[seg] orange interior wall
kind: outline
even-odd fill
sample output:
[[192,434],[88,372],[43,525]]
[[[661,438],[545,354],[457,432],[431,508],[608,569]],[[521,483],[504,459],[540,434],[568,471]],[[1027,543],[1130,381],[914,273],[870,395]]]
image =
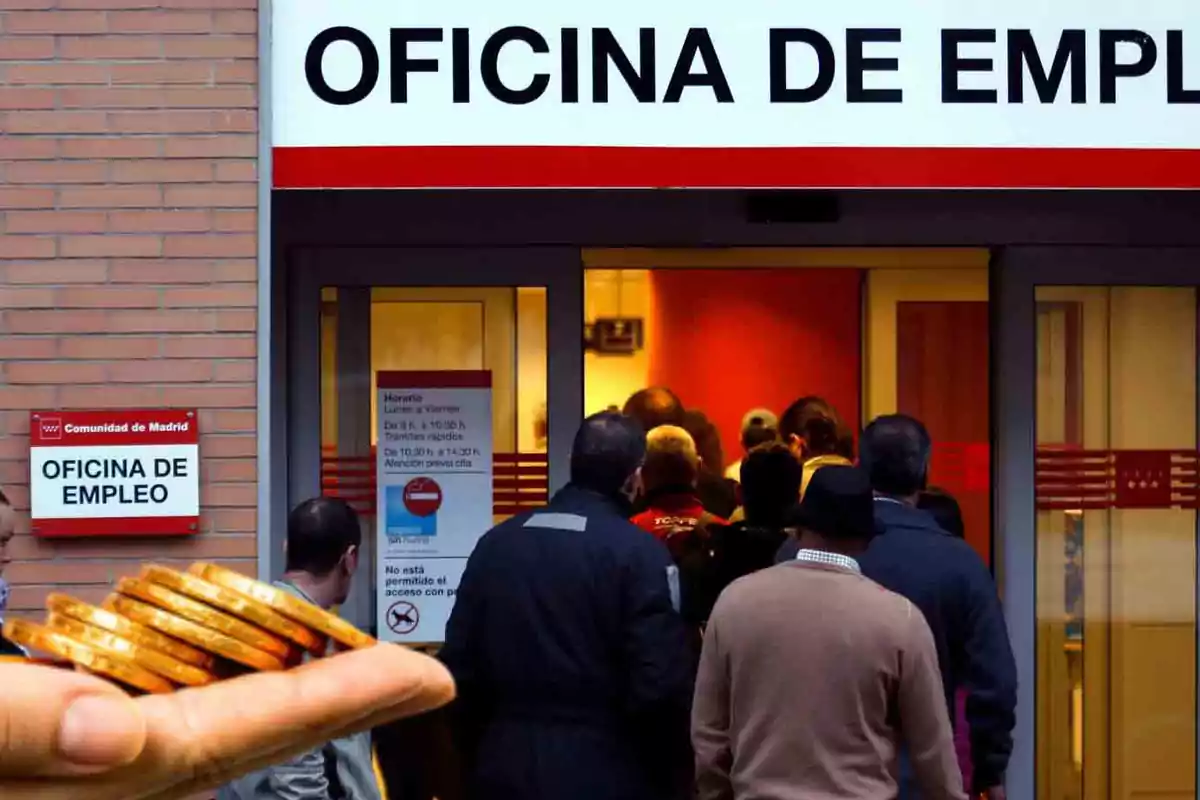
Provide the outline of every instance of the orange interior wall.
[[852,427],[858,427],[860,388],[862,271],[850,269],[727,269],[668,269],[652,271],[653,310],[649,330],[649,384],[673,388],[687,406],[703,410],[720,429],[727,464],[740,456],[739,425],[744,412],[755,407],[767,407],[779,413],[797,397],[817,393],[833,403]]

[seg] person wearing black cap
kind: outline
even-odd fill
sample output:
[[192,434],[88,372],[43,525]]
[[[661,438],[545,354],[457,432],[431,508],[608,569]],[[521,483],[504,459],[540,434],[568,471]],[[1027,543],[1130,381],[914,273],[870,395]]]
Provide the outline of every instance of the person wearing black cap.
[[829,466],[816,471],[794,516],[800,547],[792,561],[752,574],[733,583],[718,600],[705,635],[692,713],[692,740],[696,755],[698,800],[845,798],[896,798],[899,782],[897,757],[902,745],[908,748],[915,773],[928,800],[964,800],[965,796],[956,758],[933,637],[923,616],[913,604],[862,576],[857,561],[875,535],[872,489],[866,475],[852,466]]

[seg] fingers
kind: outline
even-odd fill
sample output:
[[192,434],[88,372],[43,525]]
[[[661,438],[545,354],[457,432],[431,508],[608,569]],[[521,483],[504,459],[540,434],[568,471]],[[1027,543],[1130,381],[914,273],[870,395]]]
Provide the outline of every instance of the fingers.
[[0,664],[0,685],[6,694],[0,706],[0,776],[88,774],[129,764],[140,754],[146,741],[146,723],[136,703],[118,688],[100,679],[69,671],[38,665]]
[[211,789],[247,772],[285,761],[324,742],[444,705],[454,698],[454,685],[446,669],[434,659],[394,645],[382,645],[315,661],[291,671],[255,674],[169,695],[146,696],[137,701],[146,719],[149,733],[142,756],[130,766],[75,784],[60,792],[48,785],[11,786],[0,783],[4,800],[66,800],[168,800]]

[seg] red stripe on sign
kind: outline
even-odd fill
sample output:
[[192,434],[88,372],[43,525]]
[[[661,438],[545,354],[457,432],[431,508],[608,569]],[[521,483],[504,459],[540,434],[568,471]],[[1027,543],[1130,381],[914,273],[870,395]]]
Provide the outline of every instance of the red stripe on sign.
[[30,443],[34,446],[66,447],[83,446],[156,445],[199,444],[198,413],[193,409],[130,410],[101,410],[65,411],[37,410],[30,413]]
[[186,517],[51,519],[31,519],[31,531],[35,536],[51,538],[59,537],[128,536],[133,537],[156,536],[175,536],[196,534],[199,529],[199,517]]
[[382,371],[377,374],[377,387],[381,389],[423,389],[458,388],[491,388],[491,371]]
[[1200,150],[1098,149],[1050,148],[882,148],[850,147],[773,148],[700,148],[505,146],[398,146],[394,147],[298,147],[274,149],[274,187],[284,189],[347,188],[789,188],[996,189],[1000,188],[1129,189],[1200,189]]

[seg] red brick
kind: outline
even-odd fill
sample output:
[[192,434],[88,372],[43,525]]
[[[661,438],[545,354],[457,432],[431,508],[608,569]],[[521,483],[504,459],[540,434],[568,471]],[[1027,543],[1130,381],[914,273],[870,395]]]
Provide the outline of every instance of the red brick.
[[59,111],[34,111],[8,114],[6,125],[9,133],[22,134],[75,134],[106,133],[109,129],[105,113],[100,111],[68,110]]
[[254,284],[223,284],[219,286],[207,287],[191,287],[165,288],[163,296],[163,306],[170,307],[211,308],[256,307],[256,288]]
[[111,179],[118,183],[168,183],[193,182],[206,183],[212,181],[215,173],[215,163],[210,160],[194,160],[173,159],[169,160],[132,160],[114,163],[111,172]]
[[89,109],[112,108],[153,108],[165,106],[163,90],[143,87],[87,87],[83,88],[64,88],[59,91],[59,105],[64,108],[84,108]]
[[6,235],[0,237],[0,259],[14,259],[53,258],[56,253],[56,243],[53,237],[39,237],[24,235]]
[[5,81],[11,85],[85,85],[89,84],[106,85],[110,79],[110,68],[102,64],[54,61],[43,63],[15,63],[8,66],[4,72]]
[[214,265],[214,280],[222,282],[251,282],[257,280],[257,261],[253,259],[226,259]]
[[191,211],[171,211],[115,211],[108,216],[111,230],[118,232],[203,232],[214,228],[209,212],[199,210]]
[[[257,517],[256,510],[251,508],[226,508],[224,509],[215,509],[206,516],[213,530],[224,533],[240,532],[255,533],[257,529]],[[201,452],[207,454],[207,449],[202,445]]]
[[10,164],[7,173],[7,179],[10,183],[21,184],[40,184],[99,183],[104,182],[108,166],[102,162],[78,161],[29,161]]
[[122,208],[157,208],[163,206],[163,189],[157,185],[106,186],[65,187],[59,191],[59,206],[66,208],[95,208],[99,209]]
[[242,361],[223,361],[215,362],[214,369],[214,377],[217,382],[227,382],[231,383],[244,382],[253,382],[256,378],[256,362],[249,360]]
[[110,562],[99,563],[60,558],[59,559],[12,563],[6,572],[6,578],[12,582],[30,585],[48,585],[52,584],[65,585],[97,584],[110,585],[121,577],[136,576],[140,568],[138,564],[132,561],[123,564]]
[[82,37],[62,36],[58,39],[59,57],[65,60],[79,60],[83,61],[106,60],[157,59],[163,56],[163,39],[157,36],[142,36],[120,35],[118,36],[86,36]]
[[36,211],[11,211],[6,214],[6,232],[11,233],[57,233],[62,232],[85,233],[102,233],[106,227],[106,216],[100,212]]
[[96,363],[33,361],[11,361],[4,366],[4,374],[8,384],[34,384],[39,385],[62,384],[86,384],[103,383],[106,378],[106,371],[103,365]]
[[[20,386],[0,385],[0,409],[12,409],[28,411],[30,409],[53,408],[57,400],[58,392],[56,387],[34,386]],[[23,458],[27,458],[28,438],[9,436],[2,440],[4,447],[0,449],[0,457],[10,457],[8,448],[12,447]]]
[[28,159],[47,159],[56,157],[59,153],[59,141],[54,139],[6,136],[8,137],[0,137],[0,161]]
[[214,30],[219,33],[233,33],[256,34],[258,26],[257,12],[248,10],[244,11],[216,11]]
[[207,88],[191,87],[171,87],[164,90],[166,103],[175,108],[212,108],[227,109],[256,107],[256,95],[254,87],[249,86]]
[[154,384],[175,383],[200,383],[211,381],[214,375],[214,363],[209,360],[134,360],[114,362],[108,366],[109,379],[118,383],[150,383]]
[[170,158],[178,157],[189,158],[220,158],[224,157],[239,158],[255,158],[257,154],[257,138],[253,135],[228,134],[219,136],[187,136],[171,137],[165,141],[165,155]]
[[154,407],[163,402],[161,390],[156,387],[129,385],[65,385],[58,387],[59,403],[62,407],[82,409],[91,408]]
[[46,59],[52,59],[55,55],[55,39],[50,36],[37,37],[31,36],[8,36],[0,35],[0,61],[30,61]]
[[77,260],[73,261],[35,262],[31,263],[11,262],[6,266],[6,276],[9,283],[20,284],[43,284],[47,285],[66,284],[95,284],[104,282],[108,275],[108,265],[104,261],[94,260]]
[[212,229],[219,232],[252,232],[257,230],[257,212],[252,210],[244,211],[217,211],[214,215]]
[[167,58],[235,59],[240,58],[255,58],[257,54],[257,44],[256,37],[251,35],[209,35],[196,37],[176,36],[163,39],[163,48]]
[[110,286],[73,287],[58,289],[57,302],[60,308],[157,308],[160,303],[160,293],[157,289],[108,285]]
[[40,287],[17,287],[0,284],[0,308],[7,309],[56,308],[55,289]]
[[99,310],[37,310],[21,311],[15,310],[6,312],[6,320],[9,331],[13,333],[48,334],[68,334],[102,332],[108,330],[108,321],[107,312]]
[[216,315],[216,321],[215,330],[222,332],[244,331],[251,332],[256,331],[257,319],[257,311],[250,309],[245,310],[217,310]]
[[211,283],[214,279],[213,265],[209,261],[170,259],[165,260],[149,259],[132,260],[116,259],[111,264],[112,281],[123,283],[144,283],[161,284],[178,283],[201,284]]
[[201,503],[207,507],[239,507],[254,506],[256,502],[256,487],[251,484],[235,484],[208,484],[201,487]]
[[151,359],[160,355],[161,348],[160,339],[129,336],[111,336],[91,335],[84,337],[76,337],[64,338],[58,348],[60,357],[76,359],[107,359],[118,357],[129,359]]
[[139,111],[113,111],[108,113],[106,119],[109,129],[116,133],[131,134],[195,134],[229,132],[253,132],[256,128],[255,112],[249,111],[181,110],[174,109]]
[[207,33],[213,31],[213,19],[211,14],[168,11],[117,11],[108,14],[108,29],[113,32],[126,33]]
[[161,255],[163,251],[163,239],[157,236],[129,235],[110,235],[100,235],[62,236],[60,240],[61,255],[65,257],[112,257],[116,256],[135,257],[139,256],[152,257]]
[[223,335],[219,336],[175,336],[163,340],[162,345],[164,355],[175,358],[212,358],[216,359],[235,358],[253,358],[256,353],[256,341],[253,336],[239,335]]
[[108,312],[107,329],[112,332],[137,333],[158,333],[162,334],[209,331],[213,330],[215,322],[213,313],[188,309],[175,309],[173,310],[115,310]]
[[184,62],[158,61],[149,63],[115,64],[110,68],[112,83],[116,85],[130,84],[150,86],[172,84],[208,84],[213,80],[214,70],[212,65],[201,62],[188,61]]
[[258,65],[256,61],[247,59],[234,61],[218,62],[214,65],[215,84],[235,84],[239,83],[252,84],[258,84]]
[[[253,459],[221,459],[209,458],[201,462],[201,479],[214,482],[243,481],[255,481],[257,474],[257,465]],[[201,411],[201,430],[207,430],[202,417],[209,410]],[[242,413],[240,412],[220,412],[224,413]]]
[[52,109],[56,107],[55,91],[48,89],[21,87],[10,87],[0,86],[0,110],[39,110]]
[[169,257],[245,257],[254,255],[257,248],[256,236],[237,234],[213,234],[211,235],[170,235],[166,237],[163,246],[163,254]]
[[206,408],[220,408],[255,407],[256,393],[254,385],[238,386],[214,385],[174,386],[163,387],[163,401],[170,406]]
[[[217,432],[222,433],[239,432],[252,433],[256,430],[257,418],[257,412],[251,409],[239,410],[213,409],[205,409],[200,412],[200,422],[201,430],[208,432]],[[252,366],[255,362],[249,362]]]
[[216,181],[221,182],[250,182],[258,180],[257,161],[248,159],[244,160],[221,160],[216,163]]
[[257,188],[256,184],[219,184],[192,186],[165,186],[165,203],[168,207],[239,208],[252,208],[257,206]]
[[63,158],[154,158],[160,155],[163,149],[163,141],[155,138],[84,138],[80,139],[65,139],[60,143]]
[[[59,341],[57,337],[49,337],[41,338],[26,336],[17,337],[9,336],[0,336],[0,360],[21,359],[47,359],[56,357],[59,349]],[[4,483],[0,481],[0,487]]]
[[14,34],[50,34],[57,35],[83,33],[104,33],[106,29],[106,15],[101,11],[75,11],[55,10],[43,12],[9,13],[5,16],[4,27],[6,36]]
[[24,187],[9,187],[0,185],[0,209],[42,209],[54,206],[55,193],[53,189]]

